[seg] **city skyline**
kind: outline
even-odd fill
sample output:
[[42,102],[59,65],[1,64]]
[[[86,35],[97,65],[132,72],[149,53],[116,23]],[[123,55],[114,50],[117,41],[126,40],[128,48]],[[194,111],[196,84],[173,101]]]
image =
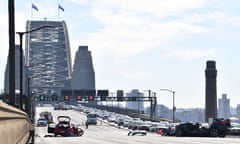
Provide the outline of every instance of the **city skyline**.
[[[145,0],[139,1],[133,0],[129,2],[124,0],[119,1],[97,0],[86,1],[84,0],[54,0],[50,1],[46,0],[39,1],[35,0],[29,1],[25,0],[21,1],[15,1],[15,32],[24,31],[27,20],[65,20],[68,26],[72,61],[79,46],[87,45],[92,54],[93,63],[95,71],[96,85],[96,89],[107,89],[114,91],[121,89],[127,92],[133,89],[146,90],[151,90],[157,94],[159,104],[163,104],[170,108],[172,107],[172,94],[159,90],[165,88],[176,91],[176,108],[193,107],[205,107],[205,78],[204,73],[207,60],[212,60],[216,61],[217,77],[217,98],[220,98],[223,93],[226,93],[231,101],[230,105],[234,107],[240,104],[238,82],[240,69],[236,63],[239,59],[238,36],[240,32],[239,15],[238,5],[240,1],[214,0],[210,1],[202,0],[190,1],[192,0],[172,0],[168,2],[164,1],[156,0],[149,1]],[[1,2],[0,11],[1,20],[0,25],[1,36],[0,43],[2,52],[0,55],[0,88],[3,89],[5,67],[7,62],[8,48],[8,7],[7,2]],[[31,8],[33,2],[39,11]],[[16,34],[16,44],[19,44],[19,39]],[[58,9],[58,4],[60,4],[64,10]]]

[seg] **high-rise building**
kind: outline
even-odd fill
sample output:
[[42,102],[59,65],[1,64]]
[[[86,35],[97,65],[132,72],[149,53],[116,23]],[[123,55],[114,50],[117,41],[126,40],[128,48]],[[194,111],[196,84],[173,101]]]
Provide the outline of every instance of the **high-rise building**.
[[239,119],[240,119],[240,104],[237,104],[236,110],[236,114]]
[[204,119],[204,109],[198,108],[189,108],[187,109],[178,109],[178,112],[176,114],[177,119],[185,122],[202,122],[206,121]]
[[220,99],[218,99],[218,117],[223,118],[227,118],[231,116],[230,107],[230,99],[227,98],[227,94],[222,94],[222,98]]
[[[16,94],[15,101],[17,105],[18,105],[20,101],[20,89],[21,91],[20,84],[20,47],[21,46],[17,45],[15,47],[15,96]],[[4,83],[4,93],[8,95],[9,95],[10,91],[9,86],[9,61],[8,59],[5,70]],[[24,87],[21,88],[24,88],[22,89],[23,93],[25,91]],[[24,73],[24,68],[22,68],[23,72]],[[22,84],[23,87],[24,83],[24,81]],[[23,62],[24,60],[24,55],[23,57]],[[23,76],[24,79],[24,74]]]
[[216,81],[217,73],[215,61],[207,61],[207,67],[205,71],[206,81],[206,87],[205,104],[205,122],[208,122],[209,120],[209,118],[217,118],[217,88]]
[[[30,88],[34,91],[39,94],[51,95],[53,93],[58,95],[59,97],[63,88],[65,89],[70,87],[71,71],[71,62],[70,47],[67,27],[65,21],[48,21],[27,21],[26,31],[35,30],[30,33],[26,34],[25,50],[26,60],[26,66],[27,70],[26,77],[30,78]],[[41,28],[45,26],[49,27]]]
[[90,90],[95,90],[95,74],[93,66],[91,53],[88,49],[88,46],[79,46],[78,51],[76,52],[74,64],[73,68],[72,79],[72,89],[75,90],[79,90],[83,89]]
[[144,111],[144,102],[142,101],[137,101],[137,98],[140,97],[144,97],[144,93],[139,92],[139,90],[135,89],[134,88],[131,92],[126,94],[127,97],[132,97],[136,98],[136,101],[130,101],[126,102],[126,108],[131,109],[142,111]]
[[[172,119],[172,110],[171,110],[167,107],[162,104],[158,104],[156,107],[156,115],[157,117],[161,117],[167,119]],[[150,111],[150,109],[148,110]],[[150,114],[150,112],[148,113]]]
[[[20,89],[20,46],[18,45],[16,45],[15,50],[15,89],[19,91]],[[6,66],[5,71],[5,75],[4,79],[5,77],[4,84],[4,93],[9,94],[9,62],[8,60]],[[23,59],[24,61],[24,58]]]

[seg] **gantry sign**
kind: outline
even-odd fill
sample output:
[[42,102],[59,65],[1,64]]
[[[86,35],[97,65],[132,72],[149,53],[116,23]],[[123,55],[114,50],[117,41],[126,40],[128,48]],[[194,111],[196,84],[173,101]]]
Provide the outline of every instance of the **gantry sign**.
[[150,114],[151,119],[152,119],[155,112],[157,101],[155,94],[154,96],[149,95],[149,96],[138,97],[132,96],[124,96],[124,91],[122,90],[117,90],[116,95],[117,96],[109,96],[109,91],[107,90],[62,90],[62,91],[61,95],[64,101],[89,101],[87,102],[93,101],[97,102],[97,101],[116,102],[137,101],[135,102],[142,101],[148,101],[150,102],[151,116]]
[[116,96],[109,96],[109,91],[107,90],[71,90],[62,90],[62,91],[61,95],[64,100],[75,101],[73,100],[82,101],[114,101],[118,102],[125,101],[152,101],[153,100],[155,96],[138,97],[132,96],[128,97],[124,96],[124,94],[123,90],[118,90],[116,94]]

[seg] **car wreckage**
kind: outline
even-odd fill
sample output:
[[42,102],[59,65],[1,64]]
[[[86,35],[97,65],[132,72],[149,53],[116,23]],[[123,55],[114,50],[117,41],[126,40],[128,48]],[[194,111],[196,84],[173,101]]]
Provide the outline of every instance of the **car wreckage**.
[[58,122],[57,124],[53,123],[48,124],[48,133],[53,133],[55,137],[58,136],[68,137],[77,136],[82,136],[84,133],[83,129],[78,126],[71,123],[71,118],[68,116],[58,116]]
[[175,132],[175,136],[179,136],[178,137],[182,136],[199,137],[225,137],[228,131],[229,126],[230,128],[230,124],[229,120],[225,119],[214,119],[212,123],[208,126],[210,127],[203,127],[198,123],[191,123],[189,122],[180,124],[176,126]]

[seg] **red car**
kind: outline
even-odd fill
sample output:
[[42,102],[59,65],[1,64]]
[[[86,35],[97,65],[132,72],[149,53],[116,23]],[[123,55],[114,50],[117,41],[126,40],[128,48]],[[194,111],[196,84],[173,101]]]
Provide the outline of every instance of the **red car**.
[[58,123],[57,125],[53,125],[49,124],[48,129],[48,133],[54,133],[54,136],[62,136],[66,137],[77,136],[82,136],[84,132],[80,127],[76,127],[72,124],[70,122],[71,118],[68,116],[58,116]]

